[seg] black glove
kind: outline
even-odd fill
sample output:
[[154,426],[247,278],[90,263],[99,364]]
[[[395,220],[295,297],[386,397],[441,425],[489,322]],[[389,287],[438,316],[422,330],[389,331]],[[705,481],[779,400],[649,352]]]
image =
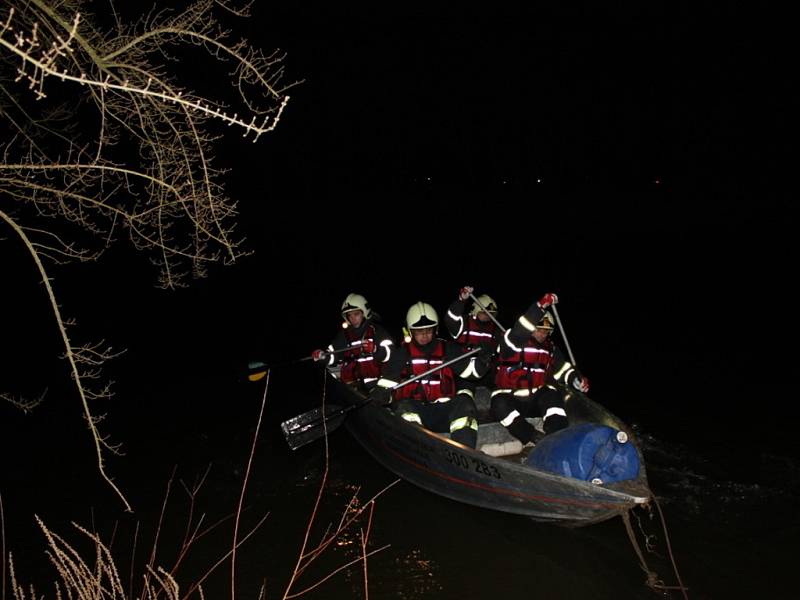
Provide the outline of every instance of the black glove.
[[480,351],[477,356],[482,359],[490,362],[495,355],[494,349],[491,346],[485,345],[480,346]]
[[391,396],[391,389],[387,388],[380,387],[376,387],[371,391],[369,395],[370,401],[382,406],[390,405],[392,399]]
[[495,354],[490,346],[482,346],[480,352],[477,353],[476,358],[476,365],[478,372],[481,376],[485,375],[491,367]]

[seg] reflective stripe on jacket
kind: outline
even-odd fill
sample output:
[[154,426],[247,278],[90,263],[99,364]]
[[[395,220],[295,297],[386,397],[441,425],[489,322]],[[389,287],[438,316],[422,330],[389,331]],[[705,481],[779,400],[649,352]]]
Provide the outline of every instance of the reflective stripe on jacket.
[[[445,367],[417,381],[404,386],[395,391],[395,399],[413,399],[425,401],[434,401],[443,397],[452,397],[456,391],[454,371],[449,367]],[[421,349],[414,343],[409,343],[406,347],[409,357],[403,369],[401,376],[402,381],[421,374],[444,363],[445,359],[446,347],[444,341],[438,339],[429,353]]]
[[482,322],[472,316],[470,316],[464,319],[464,324],[455,341],[470,349],[481,346],[488,346],[494,349],[495,343],[495,339],[498,329],[493,321]]
[[347,328],[343,332],[348,345],[351,349],[343,353],[341,372],[340,376],[342,381],[346,383],[351,383],[361,380],[373,380],[380,376],[380,366],[374,357],[374,353],[368,353],[363,350],[362,342],[372,340],[376,348],[378,343],[373,325],[368,325],[360,336],[355,331]]
[[509,345],[515,352],[507,356],[499,356],[498,361],[495,382],[497,389],[527,389],[532,391],[544,385],[547,380],[554,358],[554,345],[549,339],[541,345],[532,336],[526,345],[521,348],[517,348]]

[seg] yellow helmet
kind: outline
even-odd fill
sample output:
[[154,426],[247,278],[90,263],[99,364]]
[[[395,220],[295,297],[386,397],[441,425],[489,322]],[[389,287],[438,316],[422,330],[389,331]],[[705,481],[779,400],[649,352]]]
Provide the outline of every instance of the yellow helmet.
[[536,325],[536,329],[553,330],[554,328],[555,322],[552,315],[549,311],[544,311],[543,317]]
[[436,327],[438,324],[438,316],[436,311],[430,304],[422,302],[417,302],[409,308],[406,317],[406,325],[409,330]]
[[[486,312],[496,315],[498,309],[495,301],[490,296],[483,294],[477,297],[478,302],[486,309]],[[477,316],[477,314],[483,311],[477,303],[473,302],[470,312],[471,316]]]
[[347,313],[357,310],[362,310],[365,319],[369,319],[372,315],[372,312],[367,301],[364,296],[354,293],[349,293],[342,304],[341,311],[342,316],[346,321],[347,317]]

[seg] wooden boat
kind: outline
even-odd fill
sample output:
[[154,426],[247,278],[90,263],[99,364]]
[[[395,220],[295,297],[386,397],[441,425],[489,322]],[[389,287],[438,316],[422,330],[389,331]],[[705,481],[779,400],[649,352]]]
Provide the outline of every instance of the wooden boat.
[[[316,431],[324,420],[329,432],[342,422],[352,435],[380,464],[407,481],[433,493],[461,502],[493,510],[524,515],[535,520],[569,526],[581,526],[604,521],[649,501],[651,497],[640,449],[635,445],[639,461],[638,473],[631,479],[605,484],[565,476],[528,466],[525,461],[530,448],[523,449],[501,424],[492,421],[488,413],[488,393],[478,394],[476,400],[479,410],[478,449],[472,449],[452,440],[446,435],[434,433],[398,417],[388,408],[370,401],[361,390],[336,380],[335,386],[344,406],[327,406],[324,412],[318,409],[285,422],[282,427],[291,446],[296,447],[321,436]],[[580,392],[567,393],[566,407],[571,426],[583,423],[598,423],[626,433],[628,443],[636,445],[634,432],[607,410]],[[482,451],[490,448],[502,456],[492,456]],[[312,433],[311,437],[303,440],[304,432]]]

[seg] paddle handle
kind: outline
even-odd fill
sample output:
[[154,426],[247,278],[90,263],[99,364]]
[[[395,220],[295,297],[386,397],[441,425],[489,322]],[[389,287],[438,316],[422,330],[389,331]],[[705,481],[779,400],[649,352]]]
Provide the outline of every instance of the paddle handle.
[[562,338],[565,344],[571,364],[576,367],[577,366],[569,343],[559,316],[558,311],[555,304],[552,304],[550,308],[552,308],[557,324],[561,333]]

